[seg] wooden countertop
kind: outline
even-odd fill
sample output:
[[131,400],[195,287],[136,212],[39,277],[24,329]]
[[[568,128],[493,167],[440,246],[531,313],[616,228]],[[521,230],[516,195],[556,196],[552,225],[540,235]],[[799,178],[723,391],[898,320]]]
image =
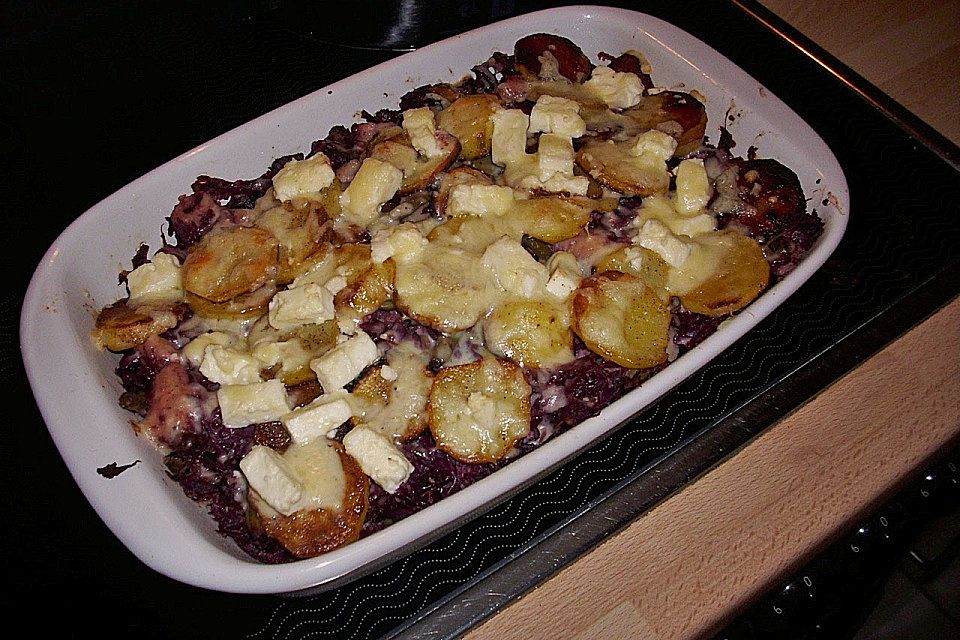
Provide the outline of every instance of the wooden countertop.
[[[960,297],[943,308],[742,448],[735,454],[467,635],[468,640],[550,638],[691,638],[708,635],[869,510],[949,442],[960,436]],[[918,2],[834,0],[761,0],[763,4],[894,98],[954,142],[960,145],[960,0]]]

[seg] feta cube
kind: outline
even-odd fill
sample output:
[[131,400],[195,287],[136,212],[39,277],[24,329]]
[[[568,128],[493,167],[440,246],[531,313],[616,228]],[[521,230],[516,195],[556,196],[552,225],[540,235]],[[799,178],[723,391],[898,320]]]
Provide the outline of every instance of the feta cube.
[[264,364],[254,356],[234,349],[212,343],[205,348],[203,359],[199,368],[200,372],[210,381],[223,385],[244,385],[262,381],[260,372]]
[[530,133],[540,132],[557,134],[571,138],[576,138],[584,135],[586,128],[585,122],[579,114],[580,106],[578,102],[566,98],[544,95],[539,97],[531,112],[529,120],[529,129]]
[[705,209],[712,194],[712,188],[709,182],[702,160],[698,159],[686,159],[681,161],[676,170],[676,193],[674,203],[675,210],[682,215],[693,215]]
[[371,240],[371,258],[376,263],[382,263],[389,258],[393,257],[396,262],[400,263],[417,261],[429,242],[413,224],[405,223],[391,229],[375,231]]
[[579,287],[583,277],[579,264],[574,255],[563,251],[558,251],[552,255],[547,264],[547,268],[551,273],[546,285],[547,291],[562,300],[567,299],[571,293]]
[[493,185],[484,185],[464,184],[455,186],[451,189],[447,209],[447,213],[452,216],[469,215],[483,215],[501,216],[511,209],[515,200],[515,191],[509,187]]
[[373,158],[366,158],[354,178],[346,189],[340,196],[344,219],[349,222],[365,228],[377,218],[382,204],[391,199],[402,185],[403,172],[392,164]]
[[147,304],[169,304],[177,302],[183,299],[185,295],[182,282],[180,262],[173,256],[165,253],[158,253],[153,259],[130,272],[127,276],[127,285],[130,292],[129,304],[134,307]]
[[523,297],[533,297],[541,293],[546,285],[548,277],[546,268],[532,257],[516,240],[506,236],[487,247],[482,257],[483,266],[491,272],[500,288],[505,291]]
[[296,512],[303,496],[304,487],[297,477],[295,472],[279,453],[269,447],[261,445],[254,445],[248,454],[240,461],[239,466],[247,482],[268,505],[281,514],[289,516]]
[[331,393],[355,379],[366,367],[374,363],[379,357],[378,350],[373,340],[364,331],[360,331],[356,334],[318,358],[310,361],[310,368],[316,373],[318,380],[326,393]]
[[287,331],[306,324],[320,323],[334,318],[335,312],[333,294],[326,288],[315,283],[308,283],[276,293],[268,307],[268,321],[271,326],[280,331]]
[[284,415],[279,418],[290,434],[292,441],[296,444],[303,444],[320,437],[324,437],[333,430],[335,430],[354,415],[352,408],[348,401],[346,392],[325,393],[309,404]]
[[436,130],[434,115],[431,109],[426,107],[407,110],[403,112],[402,127],[407,133],[413,146],[422,155],[428,157],[435,157],[443,154],[443,150],[438,143],[435,136]]
[[545,133],[540,136],[537,155],[538,163],[539,178],[543,183],[555,176],[573,176],[574,152],[571,139],[562,135]]
[[522,160],[526,155],[526,137],[530,118],[519,109],[506,109],[498,111],[489,117],[494,126],[491,141],[491,153],[493,162],[501,166]]
[[632,156],[653,161],[661,161],[664,163],[670,159],[675,151],[677,146],[677,141],[670,135],[660,131],[654,130],[650,130],[638,136],[634,142],[628,149],[628,153]]
[[400,449],[386,437],[368,428],[360,426],[353,429],[344,436],[343,443],[346,452],[357,461],[364,473],[391,495],[407,480],[413,470],[413,466],[404,456]]
[[190,364],[195,367],[199,368],[204,357],[206,348],[211,345],[231,346],[237,343],[239,339],[238,336],[223,332],[208,332],[198,336],[185,345],[181,352],[181,356]]
[[643,83],[637,75],[627,72],[617,72],[605,66],[599,66],[594,69],[590,78],[583,85],[586,90],[614,109],[624,109],[637,105],[643,93]]
[[659,220],[652,219],[645,222],[634,241],[641,246],[657,253],[672,267],[681,268],[689,256],[693,247],[692,243],[684,241],[675,235]]
[[335,177],[329,158],[322,153],[318,153],[303,161],[291,160],[273,177],[274,195],[278,200],[286,202],[298,197],[316,199],[321,191],[332,184]]
[[217,398],[220,406],[223,424],[229,427],[243,427],[253,424],[274,421],[291,410],[284,385],[279,379],[273,379],[268,381],[250,384],[236,385],[223,385],[217,392]]

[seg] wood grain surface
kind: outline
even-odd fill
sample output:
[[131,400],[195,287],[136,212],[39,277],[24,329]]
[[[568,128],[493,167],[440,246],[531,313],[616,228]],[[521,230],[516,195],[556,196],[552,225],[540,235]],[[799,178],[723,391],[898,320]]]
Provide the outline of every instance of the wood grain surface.
[[[666,638],[694,638],[709,634],[888,495],[898,484],[960,434],[960,298],[953,301],[726,460],[466,636],[470,640]],[[824,1],[762,0],[762,3],[959,145],[960,137],[960,2]]]

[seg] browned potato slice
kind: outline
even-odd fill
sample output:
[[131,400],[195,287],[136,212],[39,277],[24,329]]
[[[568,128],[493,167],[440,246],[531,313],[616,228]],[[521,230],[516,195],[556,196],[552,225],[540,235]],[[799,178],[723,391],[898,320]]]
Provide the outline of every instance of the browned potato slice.
[[620,248],[602,259],[595,267],[596,274],[606,271],[617,271],[634,275],[640,278],[643,282],[656,291],[663,297],[667,295],[667,282],[669,266],[657,253],[641,246],[635,245]]
[[367,408],[363,415],[354,418],[354,424],[376,430],[392,440],[407,441],[419,435],[427,425],[426,406],[432,383],[433,376],[427,368],[427,355],[416,348],[401,344],[391,350],[387,355],[387,369],[382,366],[373,367],[356,383],[352,391],[353,396],[366,400]]
[[394,266],[393,260],[378,264],[373,264],[345,287],[336,293],[334,302],[338,318],[346,318],[358,323],[367,315],[378,309],[388,301],[393,294]]
[[471,167],[461,166],[455,168],[441,176],[435,197],[435,206],[437,210],[441,215],[445,215],[450,192],[455,186],[462,185],[490,185],[494,184],[493,179],[488,174]]
[[[354,541],[359,537],[368,506],[369,480],[357,464],[343,449],[339,443],[322,440],[319,446],[329,446],[336,449],[342,466],[345,483],[344,496],[339,510],[324,508],[303,509],[287,516],[277,513],[253,490],[248,491],[248,499],[253,511],[254,524],[280,542],[286,549],[299,558],[314,557]],[[286,460],[296,453],[297,447],[290,447],[283,455]],[[309,443],[300,447],[309,447],[314,443]]]
[[508,358],[523,367],[553,367],[573,360],[573,334],[570,328],[570,314],[567,308],[551,301],[514,298],[501,303],[483,322],[484,340],[486,347],[497,355]]
[[222,303],[258,289],[277,276],[278,267],[279,242],[270,232],[260,228],[230,227],[215,229],[207,234],[197,243],[190,247],[182,268],[183,285],[187,292],[214,302]]
[[252,292],[240,295],[225,302],[217,303],[188,292],[186,296],[186,300],[192,310],[199,316],[212,319],[237,320],[257,317],[266,314],[269,302],[278,289],[271,282]]
[[680,157],[697,149],[702,144],[707,122],[707,116],[705,106],[687,92],[664,91],[656,94],[641,97],[639,104],[624,111],[623,114],[634,120],[642,130],[658,129],[673,136],[678,142],[674,155]]
[[420,260],[397,263],[394,282],[395,290],[395,303],[398,308],[418,321],[440,331],[448,333],[467,329],[473,326],[492,305],[493,284],[478,255],[459,248],[453,248],[432,242],[426,247]]
[[592,209],[589,204],[593,201],[586,198],[571,199],[560,196],[550,196],[517,201],[508,215],[513,223],[525,234],[549,243],[554,243],[574,237],[582,231],[590,221]]
[[611,141],[593,141],[584,146],[577,154],[577,163],[592,177],[605,186],[628,196],[645,196],[668,191],[670,182],[670,175],[664,162],[648,162],[627,153],[625,143],[615,143]]
[[96,319],[93,336],[98,347],[114,351],[122,351],[140,345],[153,335],[161,333],[176,326],[183,317],[187,307],[181,304],[168,307],[145,307],[131,308],[123,300],[101,310]]
[[362,243],[349,243],[336,246],[326,242],[322,251],[315,253],[305,261],[303,272],[296,278],[295,286],[301,286],[308,283],[313,283],[324,285],[332,278],[336,276],[341,276],[345,278],[348,284],[352,284],[372,266],[370,245]]
[[753,239],[733,231],[725,231],[714,234],[705,234],[696,238],[696,242],[706,249],[717,252],[716,266],[712,273],[699,284],[679,296],[685,308],[693,312],[716,317],[730,314],[743,308],[759,296],[769,283],[769,266],[758,243]]
[[[268,371],[273,377],[281,379],[287,386],[316,381],[316,375],[309,367],[310,361],[322,355],[335,346],[339,331],[337,323],[333,320],[317,324],[304,325],[288,332],[280,332],[269,325],[268,319],[265,315],[251,327],[248,337],[248,343],[255,356],[265,361],[270,365]],[[271,364],[274,358],[279,358],[279,362]],[[274,343],[284,343],[275,346]]]
[[656,366],[666,361],[669,335],[670,314],[666,303],[638,277],[617,271],[606,271],[584,280],[573,296],[574,331],[592,351],[625,367],[644,368]]
[[460,152],[460,143],[454,136],[443,131],[437,131],[435,135],[443,153],[434,157],[420,157],[411,145],[406,135],[400,135],[374,146],[370,157],[392,164],[403,171],[404,177],[398,195],[405,195],[427,187],[439,173],[443,171],[456,160]]
[[462,250],[479,255],[491,244],[506,234],[519,240],[522,236],[521,232],[509,223],[508,216],[495,220],[478,216],[469,215],[454,218],[434,228],[427,237],[430,242]]
[[305,206],[297,207],[290,205],[273,207],[259,216],[255,225],[268,231],[279,241],[279,272],[277,278],[277,284],[288,284],[298,275],[304,262],[308,257],[321,250],[323,243],[329,238],[330,228],[324,224],[326,217],[324,209],[312,202],[306,202]]
[[489,117],[501,106],[501,102],[497,96],[490,94],[477,94],[462,97],[456,100],[438,114],[439,127],[457,138],[461,146],[460,157],[467,160],[479,158],[490,153],[493,126]]
[[515,444],[530,432],[530,388],[519,366],[492,358],[486,358],[475,362],[443,369],[435,376],[428,403],[429,427],[438,446],[456,459],[471,463],[494,462],[506,455]]

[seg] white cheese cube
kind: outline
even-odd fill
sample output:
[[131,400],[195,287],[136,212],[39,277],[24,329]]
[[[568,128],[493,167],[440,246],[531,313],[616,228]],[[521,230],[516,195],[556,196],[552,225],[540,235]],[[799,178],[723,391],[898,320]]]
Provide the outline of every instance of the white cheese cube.
[[636,157],[652,161],[656,160],[665,162],[671,158],[677,147],[677,141],[670,135],[660,131],[654,130],[650,130],[637,137],[635,141],[628,149],[628,153]]
[[491,140],[492,158],[493,162],[501,166],[522,160],[526,155],[526,139],[529,122],[529,117],[520,110],[516,109],[499,110],[490,117],[494,128]]
[[263,363],[252,355],[230,348],[219,345],[211,344],[205,348],[204,356],[199,370],[208,380],[223,385],[244,385],[262,381],[260,372],[263,367]]
[[375,231],[371,240],[371,258],[376,263],[381,263],[392,257],[399,263],[417,261],[429,242],[413,224],[405,223],[391,229]]
[[274,421],[291,410],[284,385],[280,380],[274,379],[264,382],[241,385],[223,385],[217,392],[217,398],[220,406],[223,424],[229,427],[243,427],[253,424]]
[[290,434],[292,441],[296,444],[303,444],[320,437],[325,437],[328,433],[337,428],[352,417],[354,413],[347,399],[348,394],[344,392],[325,393],[309,404],[284,415],[280,419]]
[[318,153],[303,161],[291,160],[273,177],[274,195],[278,200],[286,202],[298,197],[316,199],[321,191],[332,184],[335,176],[329,158],[322,153]]
[[311,361],[310,366],[317,376],[318,380],[326,393],[331,393],[355,379],[366,367],[372,364],[380,357],[375,343],[365,332],[359,331],[355,335],[318,358]]
[[509,187],[493,185],[476,185],[465,184],[455,186],[451,189],[446,212],[452,216],[469,215],[486,215],[499,216],[504,214],[512,208],[515,200],[515,191]]
[[634,106],[639,103],[640,98],[643,94],[643,83],[637,75],[627,72],[617,72],[605,66],[599,66],[594,69],[590,78],[583,85],[586,90],[614,109],[624,109]]
[[589,185],[589,179],[585,176],[572,176],[554,175],[544,182],[542,182],[541,188],[548,192],[559,193],[563,192],[575,195],[586,195]]
[[676,268],[681,268],[689,256],[693,247],[692,243],[686,242],[676,236],[659,220],[652,219],[645,222],[634,241],[641,246],[653,251],[660,255],[666,263]]
[[531,112],[529,120],[530,133],[541,132],[557,134],[571,138],[576,138],[584,135],[586,128],[585,122],[579,114],[580,106],[578,102],[566,98],[544,95],[539,97]]
[[567,299],[571,293],[577,289],[582,281],[583,275],[576,257],[569,252],[559,251],[552,255],[547,264],[547,268],[551,274],[546,286],[547,291],[562,300]]
[[177,302],[184,298],[180,264],[174,256],[164,253],[159,253],[153,257],[151,261],[144,264],[130,272],[127,276],[127,285],[130,292],[129,304],[134,307],[147,304],[169,304]]
[[268,321],[271,326],[280,331],[287,331],[306,324],[320,323],[334,318],[335,312],[333,294],[326,288],[315,283],[308,283],[301,286],[278,292],[269,303],[268,312]]
[[555,176],[573,177],[574,153],[571,139],[562,135],[545,133],[540,136],[537,155],[538,163],[539,178],[543,183]]
[[435,136],[436,130],[434,115],[428,106],[404,111],[403,116],[402,127],[407,133],[413,146],[422,155],[428,157],[435,157],[443,154],[443,150],[438,143]]
[[323,286],[334,296],[340,291],[346,287],[348,283],[345,277],[341,275],[337,275],[330,278]]
[[238,342],[238,337],[229,333],[219,332],[208,332],[198,336],[185,345],[181,352],[181,356],[191,365],[198,368],[203,360],[206,348],[211,345],[232,346]]
[[364,473],[391,495],[406,481],[413,470],[413,466],[394,443],[384,436],[366,427],[355,427],[343,437],[343,444],[346,452],[357,461]]
[[286,516],[292,515],[296,510],[303,496],[304,487],[297,477],[296,473],[279,453],[269,447],[261,445],[254,445],[248,454],[240,461],[239,466],[245,477],[247,482],[268,505],[278,512]]
[[676,194],[674,204],[676,211],[682,215],[693,215],[705,209],[712,194],[712,188],[709,182],[702,160],[698,159],[686,159],[681,161],[676,170]]
[[345,220],[365,228],[378,217],[380,207],[394,196],[402,184],[403,172],[392,164],[372,158],[366,158],[354,178],[346,189],[340,196],[340,202]]
[[546,285],[548,278],[547,269],[532,257],[516,240],[506,236],[487,247],[483,255],[482,260],[484,267],[491,272],[500,288],[505,291],[523,297],[533,297],[541,293]]

